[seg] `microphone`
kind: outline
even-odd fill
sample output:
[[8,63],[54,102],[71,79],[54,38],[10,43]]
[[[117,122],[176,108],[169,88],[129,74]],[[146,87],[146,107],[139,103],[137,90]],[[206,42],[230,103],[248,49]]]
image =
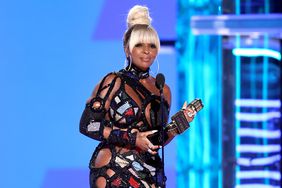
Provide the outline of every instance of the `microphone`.
[[158,75],[157,73],[156,80],[155,84],[158,89],[161,90],[163,89],[165,81],[165,78],[163,74],[161,73],[159,73]]
[[[159,90],[160,94],[160,110],[161,118],[160,122],[162,127],[161,128],[160,136],[161,146],[164,146],[165,139],[164,126],[164,107],[164,102],[163,89],[165,81],[165,78],[163,74],[159,73],[158,75],[157,73],[155,85]],[[163,169],[161,170],[162,176],[162,186],[160,187],[165,187],[165,179],[164,168],[165,170],[164,163],[165,159],[164,152],[164,147],[162,147],[162,167]]]

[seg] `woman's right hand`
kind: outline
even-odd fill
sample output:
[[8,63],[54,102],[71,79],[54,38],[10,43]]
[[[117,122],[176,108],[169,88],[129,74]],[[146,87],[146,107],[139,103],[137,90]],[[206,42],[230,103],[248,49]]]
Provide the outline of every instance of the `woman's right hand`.
[[141,132],[137,131],[136,140],[136,147],[137,147],[143,151],[146,152],[148,152],[153,155],[157,154],[157,149],[161,148],[161,146],[155,145],[152,144],[147,137],[148,136],[157,132],[157,130],[153,130],[151,131]]

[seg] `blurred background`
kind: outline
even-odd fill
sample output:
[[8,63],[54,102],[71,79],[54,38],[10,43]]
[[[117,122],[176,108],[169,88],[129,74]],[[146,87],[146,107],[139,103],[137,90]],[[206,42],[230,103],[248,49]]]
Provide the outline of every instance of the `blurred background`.
[[125,0],[121,1],[107,0],[87,0],[75,1],[55,0],[41,1],[29,0],[23,1],[15,0],[7,1],[0,1],[0,127],[0,188],[88,188],[88,162],[98,142],[80,134],[78,129],[80,116],[84,108],[85,102],[100,79],[109,72],[117,71],[123,68],[125,59],[122,46],[122,37],[126,27],[126,18],[128,10],[135,4],[145,5],[149,7],[153,20],[152,24],[159,33],[162,45],[158,60],[160,69],[155,62],[151,70],[154,77],[159,71],[166,76],[166,82],[171,88],[173,94],[171,116],[180,108],[185,100],[190,102],[195,98],[201,98],[205,106],[192,123],[190,129],[172,141],[165,149],[165,164],[167,179],[167,187],[200,188],[281,188],[281,92],[282,80],[281,76],[282,66],[281,58],[282,46],[282,0],[201,0],[197,1],[189,0]]

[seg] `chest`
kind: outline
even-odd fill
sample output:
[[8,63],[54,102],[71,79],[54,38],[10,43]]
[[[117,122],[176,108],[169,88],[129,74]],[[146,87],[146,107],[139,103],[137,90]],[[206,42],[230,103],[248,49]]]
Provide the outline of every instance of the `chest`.
[[[155,93],[150,91],[141,83],[137,83],[133,80],[123,79],[120,87],[115,94],[112,99],[110,105],[110,117],[114,124],[120,128],[128,128],[129,126],[136,125],[140,126],[140,130],[149,130],[155,128],[156,126],[160,126],[159,124],[161,116],[160,109],[160,97],[154,94]],[[167,121],[168,112],[167,108],[165,108],[165,118]]]

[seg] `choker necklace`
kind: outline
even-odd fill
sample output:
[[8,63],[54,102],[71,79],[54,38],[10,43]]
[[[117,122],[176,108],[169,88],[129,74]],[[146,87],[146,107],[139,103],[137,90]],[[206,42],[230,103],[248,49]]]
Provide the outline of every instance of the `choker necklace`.
[[124,68],[125,72],[129,73],[129,77],[130,76],[138,80],[148,78],[149,76],[149,69],[150,71],[149,67],[148,69],[144,71],[136,67],[135,65],[131,64],[130,69],[128,65],[125,69]]

